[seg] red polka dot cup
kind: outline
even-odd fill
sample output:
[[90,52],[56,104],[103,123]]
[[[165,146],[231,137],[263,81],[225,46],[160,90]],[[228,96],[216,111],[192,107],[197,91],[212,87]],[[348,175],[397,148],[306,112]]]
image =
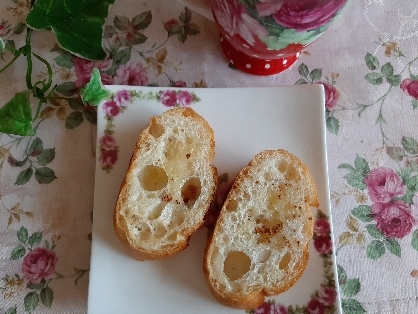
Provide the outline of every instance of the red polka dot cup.
[[212,13],[220,31],[220,40],[222,49],[225,55],[236,68],[248,73],[258,75],[270,75],[279,73],[290,67],[298,58],[301,51],[307,46],[323,35],[343,9],[348,0],[212,0]]

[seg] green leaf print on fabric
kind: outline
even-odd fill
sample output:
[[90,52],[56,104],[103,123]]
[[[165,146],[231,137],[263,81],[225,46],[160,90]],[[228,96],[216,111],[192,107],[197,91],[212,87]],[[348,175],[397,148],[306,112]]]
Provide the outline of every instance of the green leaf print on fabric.
[[337,265],[338,279],[339,284],[341,293],[342,293],[341,300],[342,309],[345,314],[366,313],[365,309],[363,307],[360,302],[353,298],[361,291],[361,284],[359,278],[348,278],[347,274],[345,270],[341,265]]

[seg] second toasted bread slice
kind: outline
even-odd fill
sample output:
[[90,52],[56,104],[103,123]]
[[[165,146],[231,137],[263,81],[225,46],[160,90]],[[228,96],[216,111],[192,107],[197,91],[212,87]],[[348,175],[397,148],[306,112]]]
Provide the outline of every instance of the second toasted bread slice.
[[309,257],[308,245],[313,233],[313,222],[311,206],[318,207],[318,199],[316,187],[307,167],[295,156],[284,150],[271,150],[258,153],[248,165],[240,171],[223,206],[206,248],[203,268],[211,293],[222,303],[230,307],[247,309],[259,307],[266,296],[275,295],[285,291],[295,284],[306,268]]
[[114,212],[114,228],[118,237],[131,254],[138,260],[166,258],[186,248],[190,237],[203,223],[217,187],[217,172],[215,167],[210,164],[214,156],[214,134],[209,124],[191,108],[176,108],[167,111],[160,116],[152,117],[148,126],[141,134],[136,144],[126,176],[122,183]]

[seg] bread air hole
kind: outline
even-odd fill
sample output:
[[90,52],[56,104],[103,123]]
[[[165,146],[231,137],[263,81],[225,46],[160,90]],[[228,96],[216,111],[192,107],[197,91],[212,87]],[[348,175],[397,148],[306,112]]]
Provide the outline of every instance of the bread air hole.
[[285,160],[280,160],[277,166],[279,171],[284,174],[286,179],[291,181],[295,181],[296,182],[300,180],[300,176],[298,171],[294,164],[289,163]]
[[167,174],[163,168],[157,166],[151,165],[146,165],[139,175],[140,186],[147,191],[155,191],[160,190],[166,187],[168,180]]
[[263,263],[267,262],[270,257],[272,253],[270,250],[266,250],[262,252],[259,255],[259,262],[261,263]]
[[226,211],[231,212],[233,212],[237,210],[238,208],[238,202],[236,200],[232,199],[226,204]]
[[139,223],[141,224],[138,224],[134,227],[135,229],[134,233],[137,237],[138,235],[141,240],[149,240],[151,237],[151,231],[148,225],[144,223]]
[[164,132],[165,131],[163,126],[155,121],[154,121],[150,124],[149,131],[150,135],[151,135],[156,138],[159,138]]
[[281,259],[279,263],[279,269],[282,270],[288,267],[289,264],[291,260],[291,253],[289,252],[287,252]]
[[275,217],[273,217],[268,219],[263,215],[261,215],[256,218],[256,224],[257,224],[255,228],[254,233],[258,235],[258,243],[270,243],[272,237],[281,232],[283,228],[283,223],[279,218]]
[[165,206],[165,203],[161,203],[155,207],[151,212],[149,215],[149,219],[152,220],[156,219],[160,217],[163,210]]
[[176,158],[180,155],[180,151],[183,147],[183,145],[176,139],[172,137],[170,137],[166,145],[166,149],[164,153],[164,155],[167,159],[168,160],[172,160]]
[[189,208],[193,206],[199,197],[201,193],[201,183],[199,178],[195,177],[193,177],[186,181],[181,190],[181,193],[184,204]]
[[154,238],[161,238],[165,236],[167,232],[167,230],[164,226],[163,224],[159,223],[154,226]]
[[230,251],[226,257],[224,261],[224,266],[223,270],[226,276],[231,280],[236,280],[242,277],[250,270],[251,264],[251,260],[248,255],[241,251]]

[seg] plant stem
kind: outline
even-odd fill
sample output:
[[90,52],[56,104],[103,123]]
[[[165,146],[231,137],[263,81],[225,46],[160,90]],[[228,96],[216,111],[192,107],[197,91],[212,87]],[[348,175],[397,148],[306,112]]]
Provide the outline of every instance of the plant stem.
[[12,60],[1,69],[0,68],[0,73],[2,73],[4,71],[14,63],[18,58],[21,54],[21,52],[19,51],[16,53],[15,54]]
[[30,40],[31,42],[31,36],[32,30],[29,28],[27,28],[26,43],[25,47],[26,53],[27,62],[28,66],[26,74],[26,83],[29,90],[33,90],[32,79],[31,80],[32,70],[32,56]]

